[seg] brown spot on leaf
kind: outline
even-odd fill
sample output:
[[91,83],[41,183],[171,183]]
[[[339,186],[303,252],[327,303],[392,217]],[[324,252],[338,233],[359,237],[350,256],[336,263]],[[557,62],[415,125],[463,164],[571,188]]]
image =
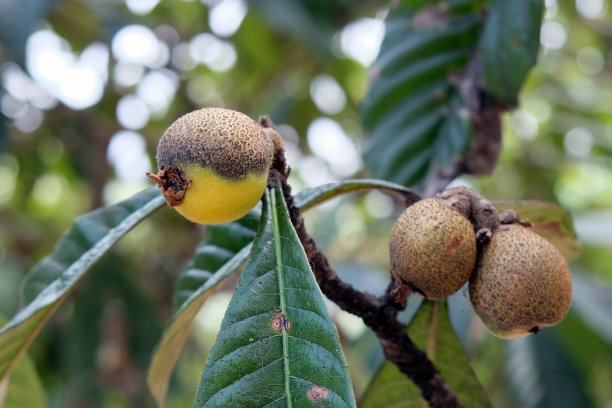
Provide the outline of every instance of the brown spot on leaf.
[[274,316],[274,317],[270,323],[270,327],[271,326],[273,330],[278,331],[282,330],[284,328],[287,333],[291,330],[291,323],[285,316],[285,315],[280,312],[277,312]]
[[282,328],[282,324],[280,320],[281,319],[273,319],[270,325],[274,331],[280,331]]
[[307,393],[308,397],[311,401],[320,401],[327,398],[329,393],[330,392],[326,389],[317,385],[315,385],[309,389]]
[[283,325],[281,316],[283,315],[279,312],[277,312],[271,322],[270,325],[273,330],[278,331],[282,330]]
[[282,323],[284,328],[287,333],[289,333],[291,329],[291,322],[287,319],[286,319],[284,315],[280,315],[282,316]]

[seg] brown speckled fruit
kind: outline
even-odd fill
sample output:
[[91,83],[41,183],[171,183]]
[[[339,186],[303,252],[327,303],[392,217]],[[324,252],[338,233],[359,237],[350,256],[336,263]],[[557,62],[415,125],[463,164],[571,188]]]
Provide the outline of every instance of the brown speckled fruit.
[[482,253],[476,269],[470,280],[469,288],[471,301],[476,312],[494,335],[504,338],[513,338],[525,336],[531,333],[535,333],[544,327],[554,325],[564,318],[570,308],[572,289],[570,272],[562,255],[553,245],[543,238],[522,226],[514,224],[500,227],[494,234],[491,241]]
[[437,199],[431,198],[419,201],[406,209],[397,220],[390,235],[390,258],[392,274],[400,282],[409,285],[412,289],[430,299],[440,299],[451,295],[467,282],[475,265],[477,254],[475,234],[472,225],[466,218]]
[[169,205],[191,221],[204,224],[217,224],[235,220],[243,216],[253,208],[263,195],[274,153],[273,141],[257,122],[240,112],[221,108],[205,108],[187,114],[178,119],[166,130],[159,143],[157,151],[158,174],[147,174],[158,183]]

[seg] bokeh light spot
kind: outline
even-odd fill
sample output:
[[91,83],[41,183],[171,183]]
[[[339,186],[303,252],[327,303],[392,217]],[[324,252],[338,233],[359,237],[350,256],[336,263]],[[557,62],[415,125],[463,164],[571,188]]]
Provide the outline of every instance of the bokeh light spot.
[[514,131],[521,139],[529,141],[534,140],[538,133],[539,126],[537,117],[529,111],[521,109],[513,113],[511,117],[511,126]]
[[46,174],[37,179],[33,187],[32,194],[35,201],[44,206],[51,206],[57,204],[63,192],[63,179],[61,176],[53,174]]
[[[70,50],[69,44],[62,38],[50,30],[40,30],[30,36],[26,44],[26,64],[28,71],[37,84],[69,107],[76,110],[88,108],[98,102],[102,96],[107,78],[108,56],[108,49],[104,44],[98,43],[89,44],[78,59]],[[52,107],[54,101],[47,101],[47,106]]]
[[120,124],[127,129],[136,130],[140,129],[148,123],[150,116],[146,103],[139,97],[130,93],[121,98],[117,104],[116,113],[117,119]]
[[175,72],[165,69],[148,72],[144,77],[139,84],[137,90],[137,94],[141,99],[145,101],[148,106],[151,115],[157,118],[163,117],[166,113],[174,97],[179,85],[179,80],[178,76]]
[[600,17],[605,13],[606,9],[606,3],[602,0],[576,0],[576,8],[580,15],[588,19],[596,19]]
[[3,114],[7,117],[12,119],[16,119],[22,116],[27,112],[28,108],[28,104],[16,98],[10,93],[7,93],[1,96],[0,103],[0,108]]
[[328,162],[333,173],[340,177],[346,177],[352,175],[360,169],[362,164],[360,156],[352,140],[346,134],[340,125],[335,121],[328,118],[320,117],[311,122],[308,128],[307,133],[308,144],[314,153]]
[[197,61],[192,57],[191,52],[191,48],[189,44],[185,43],[180,43],[173,48],[172,53],[172,62],[175,67],[182,71],[187,71],[191,70],[197,66]]
[[222,37],[228,37],[234,34],[239,28],[247,12],[247,3],[243,0],[222,0],[211,8],[209,15],[209,25],[213,33]]
[[14,192],[19,171],[19,164],[17,160],[13,155],[6,153],[2,153],[0,156],[0,206],[9,200],[10,200]]
[[192,59],[198,63],[205,64],[213,71],[222,72],[228,70],[235,64],[237,56],[235,49],[231,43],[218,39],[215,35],[208,33],[200,33],[192,38],[189,44],[189,53]]
[[29,133],[34,131],[39,128],[43,121],[44,115],[42,111],[32,106],[28,106],[24,114],[15,119],[14,126],[20,131],[24,133]]
[[588,46],[580,49],[576,56],[576,60],[577,64],[581,71],[587,74],[592,75],[596,75],[600,73],[604,66],[605,62],[604,58],[600,50],[592,46]]
[[203,105],[211,99],[215,95],[216,91],[216,83],[213,78],[207,75],[202,74],[193,77],[188,80],[186,90],[187,90],[187,94],[191,101],[199,105]]
[[567,39],[567,34],[565,28],[558,22],[549,20],[542,23],[540,39],[540,43],[544,48],[556,50],[562,48],[565,43]]
[[140,64],[130,62],[118,61],[113,70],[113,74],[114,82],[118,85],[122,87],[130,87],[136,85],[141,79],[145,72],[144,67]]
[[114,57],[119,61],[130,62],[140,64],[147,66],[154,66],[158,63],[160,56],[160,50],[159,41],[151,29],[141,25],[129,25],[120,29],[114,36],[112,40],[112,52]]
[[151,164],[148,156],[146,152],[146,143],[143,137],[138,133],[131,131],[123,130],[116,133],[111,137],[107,150],[107,160],[113,167],[115,171],[115,175],[120,181],[130,183],[139,183],[146,180],[146,172],[151,170]]
[[588,129],[581,127],[575,127],[566,133],[564,140],[564,147],[567,155],[573,158],[579,159],[588,155],[593,147],[594,142],[592,134]]
[[126,5],[131,12],[137,15],[145,15],[151,12],[156,6],[160,0],[125,0]]
[[342,52],[347,56],[359,62],[366,67],[370,66],[376,58],[379,52],[385,30],[384,22],[380,20],[371,18],[363,18],[347,25],[342,31],[340,35],[340,43]]
[[394,210],[394,204],[393,199],[389,196],[380,192],[381,191],[372,190],[365,195],[364,201],[365,207],[367,211],[371,216],[376,218],[383,219],[391,216]]
[[312,80],[310,87],[310,94],[313,101],[319,109],[324,113],[332,115],[338,113],[343,110],[346,104],[346,96],[342,88],[333,77],[324,74],[316,77]]

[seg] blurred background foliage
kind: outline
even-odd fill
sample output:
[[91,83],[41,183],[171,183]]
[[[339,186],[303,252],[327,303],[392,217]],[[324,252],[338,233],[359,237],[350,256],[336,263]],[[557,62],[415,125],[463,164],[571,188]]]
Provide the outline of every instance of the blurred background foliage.
[[[156,167],[154,156],[157,141],[167,126],[180,115],[204,106],[225,106],[253,116],[269,114],[284,137],[294,191],[351,177],[369,176],[360,156],[366,137],[358,110],[367,88],[368,72],[383,39],[388,2],[374,0],[370,2],[285,0],[133,0],[100,2],[89,0],[1,0],[0,17],[0,314],[10,317],[20,308],[19,288],[26,271],[51,250],[59,237],[77,215],[120,200],[152,184],[143,173]],[[503,117],[503,146],[498,166],[489,177],[464,176],[455,182],[472,186],[494,201],[535,199],[558,203],[571,212],[583,252],[571,263],[576,295],[570,314],[561,325],[523,340],[504,341],[492,337],[472,315],[464,289],[451,298],[451,318],[478,375],[496,407],[612,407],[612,145],[612,3],[604,0],[546,1],[538,63],[526,80],[517,109]],[[206,232],[165,208],[138,226],[88,277],[49,323],[29,351],[44,386],[50,407],[148,407],[154,404],[145,387],[145,373],[162,329],[172,313],[173,282]],[[357,287],[380,293],[388,281],[387,235],[402,205],[380,192],[339,198],[307,213],[306,224],[342,277]],[[204,306],[189,343],[180,358],[170,388],[167,407],[190,406],[208,353],[237,279],[230,279]],[[359,399],[383,357],[374,336],[356,319],[329,305],[337,320]]]

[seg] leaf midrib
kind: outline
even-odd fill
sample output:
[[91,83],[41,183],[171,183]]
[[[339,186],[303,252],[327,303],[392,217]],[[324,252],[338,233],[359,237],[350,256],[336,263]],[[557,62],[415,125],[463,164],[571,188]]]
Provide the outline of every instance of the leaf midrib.
[[[274,233],[274,243],[276,262],[278,269],[278,280],[281,312],[282,316],[286,317],[286,303],[284,285],[284,274],[281,251],[280,240],[275,238],[280,237],[280,231],[277,210],[276,195],[274,191],[268,190],[270,197],[271,210]],[[285,389],[287,405],[288,408],[292,407],[290,387],[289,357],[288,354],[288,334],[283,323],[281,326],[281,331],[283,351],[283,368],[285,380]]]

